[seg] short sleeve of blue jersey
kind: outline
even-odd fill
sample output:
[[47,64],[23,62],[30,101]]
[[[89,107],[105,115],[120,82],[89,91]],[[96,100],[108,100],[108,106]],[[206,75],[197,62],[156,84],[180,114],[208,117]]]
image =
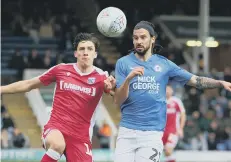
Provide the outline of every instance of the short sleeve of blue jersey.
[[190,80],[193,75],[194,74],[192,74],[176,65],[176,64],[169,60],[168,59],[169,67],[169,76],[172,81],[178,82],[183,85],[184,85]]
[[116,88],[118,88],[122,85],[125,80],[127,76],[126,75],[126,69],[124,65],[122,60],[120,59],[119,59],[116,64],[115,69],[115,74],[116,84]]

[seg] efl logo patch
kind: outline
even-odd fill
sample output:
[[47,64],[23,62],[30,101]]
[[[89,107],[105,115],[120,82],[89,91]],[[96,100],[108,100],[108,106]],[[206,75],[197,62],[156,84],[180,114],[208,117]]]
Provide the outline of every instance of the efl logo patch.
[[97,78],[90,77],[92,78],[88,78],[88,82],[87,80],[88,84],[94,84],[96,79]]

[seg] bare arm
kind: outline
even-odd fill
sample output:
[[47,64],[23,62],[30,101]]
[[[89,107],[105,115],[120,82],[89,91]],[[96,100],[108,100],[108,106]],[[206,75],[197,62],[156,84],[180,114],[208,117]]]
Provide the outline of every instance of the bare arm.
[[180,117],[180,129],[182,129],[183,131],[185,124],[186,120],[186,116],[185,112],[181,112]]
[[115,103],[120,105],[128,98],[129,94],[129,86],[130,82],[134,77],[139,75],[140,76],[144,74],[144,68],[142,67],[137,67],[133,69],[126,78],[122,84],[119,88],[116,88],[114,97],[114,101]]
[[114,96],[116,84],[116,81],[114,77],[113,76],[109,76],[105,81],[104,79],[104,91],[105,93],[110,95],[113,96]]
[[222,81],[216,80],[211,78],[196,76],[194,74],[187,84],[188,85],[194,86],[195,87],[199,89],[209,89],[218,88],[222,88],[224,87],[222,83]]
[[127,78],[122,85],[118,88],[115,89],[114,100],[116,104],[120,105],[128,98],[129,92],[129,82],[130,82]]
[[183,132],[186,120],[186,116],[185,112],[181,112],[180,117],[180,128],[178,130],[178,134],[180,138],[183,138],[184,136],[184,130]]
[[33,78],[28,80],[19,81],[5,86],[1,86],[1,94],[18,93],[23,92],[27,92],[33,89],[34,89],[38,88],[42,86],[42,84],[39,79],[39,78],[35,77],[37,78]]
[[115,93],[115,91],[114,90],[110,90],[109,94],[114,97]]

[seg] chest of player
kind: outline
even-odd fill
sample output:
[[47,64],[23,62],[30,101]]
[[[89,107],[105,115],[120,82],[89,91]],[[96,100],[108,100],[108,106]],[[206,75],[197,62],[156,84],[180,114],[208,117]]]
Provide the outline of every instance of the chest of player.
[[61,77],[57,78],[57,85],[56,89],[58,89],[60,93],[61,92],[71,95],[76,95],[77,97],[82,96],[89,98],[91,98],[95,96],[99,96],[102,95],[104,88],[104,81],[102,77],[98,75],[90,75],[82,76],[78,74],[68,72],[66,75],[61,75]]
[[166,85],[168,81],[168,77],[166,69],[165,70],[164,66],[156,64],[157,65],[149,64],[145,64],[136,65],[138,64],[134,64],[130,67],[128,68],[127,75],[136,67],[140,66],[144,67],[144,75],[140,76],[137,76],[132,79],[131,84],[131,88],[136,89],[154,89],[152,90],[159,89],[160,84],[161,85]]
[[176,114],[177,112],[175,108],[167,108],[167,114]]
[[132,64],[128,66],[127,75],[136,67],[140,67],[138,66],[144,67],[144,75],[139,77],[135,77],[134,80],[148,82],[158,81],[162,81],[166,79],[168,79],[168,75],[166,75],[168,71],[167,72],[167,68],[164,65],[160,64],[145,63],[145,64],[140,63],[142,64],[136,63],[132,63]]
[[178,105],[176,103],[172,102],[170,103],[168,103],[167,106],[167,114],[176,114],[178,111]]

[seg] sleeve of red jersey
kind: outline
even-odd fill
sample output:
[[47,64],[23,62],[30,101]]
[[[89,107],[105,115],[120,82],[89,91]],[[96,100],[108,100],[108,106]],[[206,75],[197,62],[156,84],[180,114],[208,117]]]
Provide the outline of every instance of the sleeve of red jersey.
[[185,112],[185,108],[182,102],[179,98],[175,98],[176,101],[178,106],[176,107],[178,107],[178,111],[181,113],[184,113]]
[[59,65],[57,65],[51,68],[45,72],[40,76],[39,75],[39,79],[45,87],[46,86],[48,85],[56,80],[56,76],[57,70]]

